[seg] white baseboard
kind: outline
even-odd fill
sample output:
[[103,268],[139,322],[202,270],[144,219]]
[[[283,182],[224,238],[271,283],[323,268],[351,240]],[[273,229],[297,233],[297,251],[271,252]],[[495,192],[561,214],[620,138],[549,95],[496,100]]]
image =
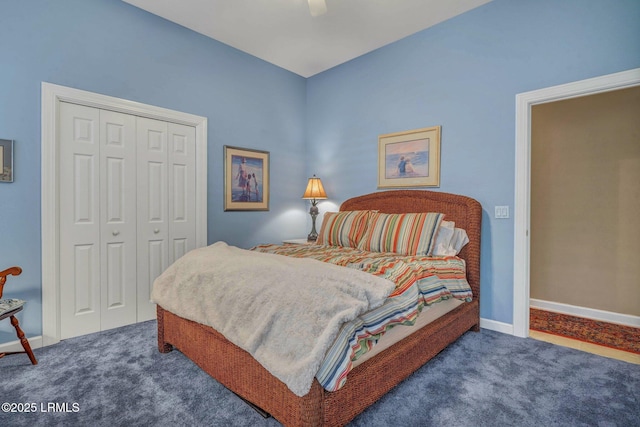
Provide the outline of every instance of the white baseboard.
[[640,317],[636,316],[617,313],[601,310],[548,301],[536,299],[530,299],[530,307],[570,315],[596,320],[636,327],[640,327]]
[[480,320],[480,327],[483,328],[503,333],[513,335],[514,331],[513,326],[514,325],[488,319],[482,318]]
[[[7,352],[11,352],[22,351],[24,350],[19,340],[14,341],[5,343],[0,345],[0,353]],[[35,336],[37,337],[28,338],[28,340],[32,350],[40,348],[43,346],[43,341],[42,336]]]

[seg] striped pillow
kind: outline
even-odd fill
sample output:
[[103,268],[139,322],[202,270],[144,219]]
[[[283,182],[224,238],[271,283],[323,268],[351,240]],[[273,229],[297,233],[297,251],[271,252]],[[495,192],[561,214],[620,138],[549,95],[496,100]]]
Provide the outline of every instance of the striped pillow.
[[358,249],[374,252],[392,252],[404,255],[414,255],[431,256],[434,248],[438,228],[444,217],[442,213],[413,213],[399,214],[371,213],[366,231],[358,245]]
[[351,247],[356,248],[365,231],[370,211],[362,210],[358,211],[325,212],[322,225],[318,235],[317,244],[323,245],[334,246]]

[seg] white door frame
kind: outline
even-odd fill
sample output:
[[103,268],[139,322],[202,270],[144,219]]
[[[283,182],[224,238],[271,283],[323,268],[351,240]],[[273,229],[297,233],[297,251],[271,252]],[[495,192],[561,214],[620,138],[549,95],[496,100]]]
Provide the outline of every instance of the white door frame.
[[58,122],[60,102],[66,102],[170,122],[191,126],[196,128],[196,248],[207,245],[207,118],[154,106],[48,83],[42,81],[41,130],[41,155],[42,159],[41,174],[42,277],[42,333],[44,346],[54,344],[60,341],[60,319],[59,310],[60,304],[59,259],[59,209]]
[[531,140],[531,107],[534,105],[611,91],[640,85],[640,68],[626,71],[523,93],[516,95],[515,199],[514,218],[514,286],[513,315],[513,335],[526,338],[529,334],[530,262],[530,192]]

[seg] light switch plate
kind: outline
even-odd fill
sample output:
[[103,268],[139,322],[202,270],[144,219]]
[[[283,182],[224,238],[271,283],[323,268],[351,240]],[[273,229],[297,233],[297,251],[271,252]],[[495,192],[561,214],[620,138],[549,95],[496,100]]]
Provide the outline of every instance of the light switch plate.
[[502,219],[509,218],[509,206],[495,206],[495,218]]

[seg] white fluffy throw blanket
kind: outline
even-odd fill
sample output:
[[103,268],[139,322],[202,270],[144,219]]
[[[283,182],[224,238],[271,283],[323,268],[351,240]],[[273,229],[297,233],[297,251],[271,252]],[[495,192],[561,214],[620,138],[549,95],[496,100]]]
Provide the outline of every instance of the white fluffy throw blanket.
[[380,306],[395,287],[391,281],[360,271],[317,261],[249,251],[218,242],[210,246],[193,250],[174,263],[153,283],[152,300],[164,308],[182,317],[213,327],[230,341],[248,352],[273,375],[282,381],[299,397],[307,393],[327,351],[342,325],[367,311]]

